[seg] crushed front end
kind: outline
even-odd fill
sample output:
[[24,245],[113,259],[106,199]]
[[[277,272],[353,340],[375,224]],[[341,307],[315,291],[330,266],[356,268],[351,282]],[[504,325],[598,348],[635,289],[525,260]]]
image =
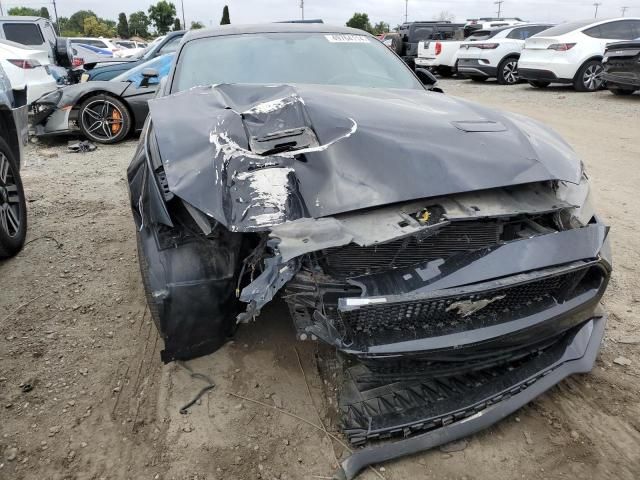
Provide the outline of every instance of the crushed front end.
[[[332,354],[319,360],[322,373],[337,391],[337,408],[344,436],[358,450],[342,464],[342,475],[351,479],[365,466],[423,450],[478,431],[508,415],[568,375],[591,370],[603,335],[605,318],[598,306],[612,272],[607,228],[593,211],[586,173],[570,147],[541,126],[521,117],[500,115],[434,94],[412,98],[389,91],[376,94],[308,87],[223,85],[198,89],[150,102],[154,131],[140,147],[129,172],[134,216],[145,244],[141,250],[149,259],[159,244],[161,256],[172,255],[180,262],[158,261],[157,285],[150,295],[182,315],[164,315],[165,361],[211,352],[223,341],[206,335],[229,330],[221,327],[231,311],[233,289],[238,299],[237,323],[254,322],[264,307],[279,294],[288,304],[298,339],[322,342]],[[171,248],[161,247],[155,225],[168,232],[185,231],[199,242],[171,242]],[[388,131],[381,131],[372,113],[385,105],[392,120]],[[191,290],[178,305],[174,287]],[[184,244],[193,251],[186,257],[177,257]],[[181,267],[186,264],[197,265],[197,276]],[[179,210],[188,213],[186,221],[173,213]],[[428,123],[428,139],[420,140]]]

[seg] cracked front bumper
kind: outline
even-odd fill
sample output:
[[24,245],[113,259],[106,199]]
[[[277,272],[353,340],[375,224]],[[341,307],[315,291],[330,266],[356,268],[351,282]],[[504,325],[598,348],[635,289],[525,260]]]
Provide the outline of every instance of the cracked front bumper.
[[433,428],[429,431],[401,440],[358,450],[343,462],[335,478],[352,479],[365,467],[433,448],[478,432],[501,420],[514,412],[572,374],[589,372],[593,367],[604,333],[606,318],[602,312],[596,312],[593,317],[574,330],[559,344],[525,364],[512,376],[513,381],[500,384],[500,388],[490,394],[469,401],[466,406],[458,409],[452,408],[446,414],[432,420]]

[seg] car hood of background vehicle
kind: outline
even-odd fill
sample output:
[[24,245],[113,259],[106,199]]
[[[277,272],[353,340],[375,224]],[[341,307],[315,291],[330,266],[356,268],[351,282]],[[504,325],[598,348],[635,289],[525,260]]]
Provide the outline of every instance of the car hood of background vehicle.
[[[499,112],[439,93],[419,90],[382,89],[309,85],[223,85],[196,88],[149,102],[153,128],[170,190],[179,197],[234,231],[264,230],[274,225],[304,217],[319,217],[415,199],[557,179],[578,184],[581,174],[580,161],[573,150],[557,135],[537,122],[524,117]],[[249,146],[274,131],[310,127],[320,143],[298,151],[263,156],[251,151]]]

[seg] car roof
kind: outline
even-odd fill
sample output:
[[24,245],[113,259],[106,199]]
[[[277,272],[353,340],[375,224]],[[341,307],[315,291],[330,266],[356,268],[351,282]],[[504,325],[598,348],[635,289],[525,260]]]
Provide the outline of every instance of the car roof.
[[280,23],[267,23],[263,24],[233,25],[223,25],[205,29],[190,30],[184,37],[184,41],[188,41],[201,38],[232,35],[264,33],[286,33],[290,32],[295,33],[332,33],[351,34],[371,36],[368,32],[358,29],[347,27],[323,24]]
[[0,16],[0,21],[21,22],[32,22],[40,20],[47,20],[42,17],[34,16]]

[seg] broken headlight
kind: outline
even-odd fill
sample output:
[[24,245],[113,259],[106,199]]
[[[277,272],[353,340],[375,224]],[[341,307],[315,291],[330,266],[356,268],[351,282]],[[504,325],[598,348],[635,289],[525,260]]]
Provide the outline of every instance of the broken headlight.
[[595,214],[589,180],[582,163],[582,171],[580,183],[576,184],[560,181],[557,185],[556,194],[559,199],[571,204],[576,207],[560,214],[558,220],[561,225],[566,228],[577,228],[588,224]]

